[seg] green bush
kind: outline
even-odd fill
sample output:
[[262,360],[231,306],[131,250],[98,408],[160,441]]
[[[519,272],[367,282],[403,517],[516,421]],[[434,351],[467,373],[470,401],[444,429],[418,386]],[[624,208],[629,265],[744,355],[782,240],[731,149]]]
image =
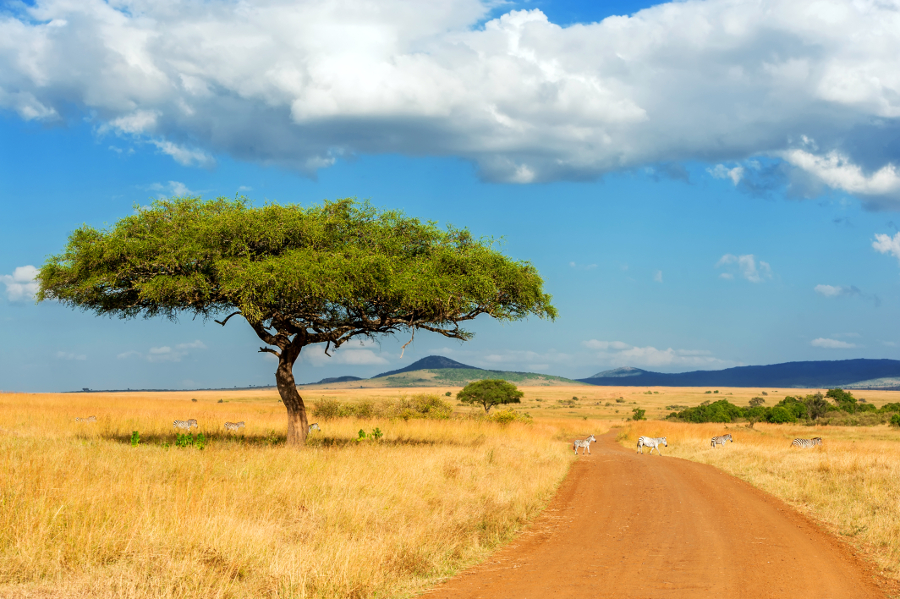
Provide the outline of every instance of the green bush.
[[900,414],[896,413],[891,416],[890,423],[891,426],[900,427]]
[[514,422],[532,423],[533,421],[532,417],[527,413],[523,412],[519,412],[513,409],[499,409],[485,418],[489,421],[505,425]]
[[632,420],[637,421],[646,420],[645,414],[646,410],[638,408],[633,408],[633,413]]
[[336,418],[340,416],[341,403],[334,399],[323,398],[314,405],[312,409],[312,413],[317,419],[328,420]]
[[784,407],[779,406],[771,409],[767,422],[780,424],[785,423],[791,423],[796,422],[796,417],[789,410]]

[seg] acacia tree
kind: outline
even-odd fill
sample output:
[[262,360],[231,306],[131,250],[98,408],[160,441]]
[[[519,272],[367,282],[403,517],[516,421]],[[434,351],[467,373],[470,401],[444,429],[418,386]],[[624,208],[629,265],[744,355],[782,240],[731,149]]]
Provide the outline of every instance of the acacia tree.
[[354,338],[424,330],[465,341],[473,335],[459,325],[483,315],[510,322],[532,315],[553,319],[556,314],[537,271],[530,263],[511,260],[496,250],[493,241],[474,238],[466,229],[448,228],[347,199],[307,207],[271,204],[254,208],[246,198],[205,200],[189,197],[159,200],[101,231],[85,225],[71,234],[64,252],[49,258],[39,272],[37,301],[53,299],[74,308],[124,318],[163,316],[175,321],[181,313],[212,320],[224,326],[236,315],[245,319],[265,345],[258,350],[274,354],[279,359],[274,378],[288,416],[287,441],[290,446],[305,443],[308,424],[305,405],[296,387],[292,368],[304,347],[324,343],[326,354]]
[[502,379],[487,379],[468,383],[457,395],[457,399],[461,402],[471,405],[476,404],[481,405],[487,414],[493,406],[514,403],[519,403],[524,394],[514,384]]

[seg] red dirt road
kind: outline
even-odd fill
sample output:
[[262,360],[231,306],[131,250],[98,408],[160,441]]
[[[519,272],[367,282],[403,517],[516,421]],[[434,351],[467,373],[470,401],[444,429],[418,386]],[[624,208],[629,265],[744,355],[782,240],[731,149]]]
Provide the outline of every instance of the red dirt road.
[[578,459],[545,514],[522,536],[483,563],[451,579],[422,596],[426,599],[483,599],[606,598],[628,599],[717,597],[766,599],[807,597],[842,599],[887,597],[873,581],[872,571],[842,544],[782,502],[712,467],[666,456],[639,455],[618,445],[613,432],[599,438],[590,455]]

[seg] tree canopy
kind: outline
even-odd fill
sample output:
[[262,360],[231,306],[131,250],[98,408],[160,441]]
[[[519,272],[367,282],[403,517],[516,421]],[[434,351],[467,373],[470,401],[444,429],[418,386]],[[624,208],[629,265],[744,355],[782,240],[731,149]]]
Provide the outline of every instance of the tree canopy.
[[199,196],[158,200],[102,231],[86,225],[73,232],[63,253],[49,257],[38,274],[38,301],[53,299],[71,307],[122,318],[162,316],[174,320],[182,314],[214,319],[224,326],[232,316],[243,316],[266,346],[259,349],[279,357],[276,382],[288,412],[288,443],[301,443],[306,437],[306,410],[294,383],[292,367],[304,346],[319,343],[336,348],[357,336],[366,337],[421,329],[464,341],[473,335],[459,325],[483,314],[506,322],[527,317],[555,318],[556,311],[536,269],[528,262],[512,260],[501,253],[491,239],[476,239],[465,228],[439,228],[436,224],[347,199],[310,206],[269,204],[255,208],[246,198],[203,200]]
[[488,414],[490,409],[497,405],[519,403],[524,394],[513,384],[501,379],[487,379],[468,383],[457,395],[457,399],[461,402],[471,405],[475,404],[481,405]]

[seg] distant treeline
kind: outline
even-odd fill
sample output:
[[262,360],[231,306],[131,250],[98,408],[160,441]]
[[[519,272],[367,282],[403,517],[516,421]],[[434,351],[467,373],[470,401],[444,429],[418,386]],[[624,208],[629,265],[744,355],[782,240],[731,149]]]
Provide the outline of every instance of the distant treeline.
[[707,401],[698,406],[670,413],[668,419],[695,423],[716,422],[727,423],[744,419],[752,424],[756,422],[783,423],[812,422],[822,424],[875,424],[890,421],[892,425],[900,426],[900,403],[890,403],[878,408],[854,397],[851,392],[837,388],[828,390],[826,394],[817,393],[800,397],[788,396],[772,406],[765,406],[766,400],[762,397],[753,397],[747,407],[737,406],[725,399],[713,402]]

